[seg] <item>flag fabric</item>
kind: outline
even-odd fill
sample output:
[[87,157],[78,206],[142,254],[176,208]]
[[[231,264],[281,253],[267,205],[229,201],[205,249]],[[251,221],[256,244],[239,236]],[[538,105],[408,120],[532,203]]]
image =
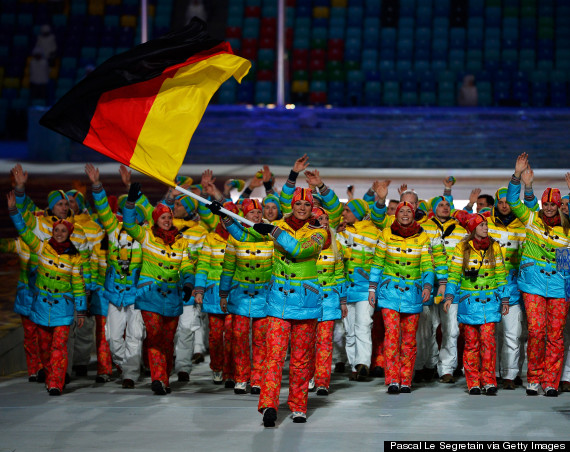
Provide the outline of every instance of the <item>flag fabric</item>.
[[249,61],[233,54],[230,44],[211,38],[206,31],[206,23],[195,17],[186,27],[117,55],[104,62],[60,99],[40,120],[40,124],[62,134],[134,169],[170,185],[175,185],[174,181],[187,152],[190,140],[211,98],[222,83],[232,76],[240,83],[252,65]]

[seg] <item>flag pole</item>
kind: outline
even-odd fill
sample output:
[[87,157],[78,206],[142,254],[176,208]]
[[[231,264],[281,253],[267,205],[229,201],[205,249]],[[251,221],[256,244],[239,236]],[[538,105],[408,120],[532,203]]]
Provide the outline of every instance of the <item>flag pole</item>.
[[[210,205],[212,203],[210,201],[200,196],[195,194],[191,191],[177,185],[176,185],[174,189],[189,196],[206,205]],[[221,208],[220,211],[225,214],[237,221],[245,224],[248,226],[252,227],[256,224],[224,208]]]

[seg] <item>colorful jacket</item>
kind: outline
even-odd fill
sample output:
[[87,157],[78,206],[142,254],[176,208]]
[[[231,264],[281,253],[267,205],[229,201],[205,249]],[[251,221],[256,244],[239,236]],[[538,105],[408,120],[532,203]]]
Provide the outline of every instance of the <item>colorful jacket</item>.
[[[299,320],[312,319],[318,319],[322,317],[322,291],[319,283],[316,262],[327,239],[327,231],[319,227],[312,226],[308,223],[296,231],[287,224],[286,220],[282,219],[274,223],[280,229],[275,229],[272,235],[274,242],[274,249],[272,267],[272,275],[268,290],[267,303],[267,315],[278,318]],[[240,225],[230,220],[224,220],[231,235],[239,241],[248,242],[264,242],[268,238],[259,234],[251,228],[244,228]]]
[[323,208],[327,211],[329,218],[329,226],[334,229],[336,229],[340,223],[342,216],[343,206],[340,202],[338,197],[334,191],[325,185],[320,192],[322,200]]
[[[375,251],[370,272],[369,288],[376,290],[377,304],[377,309],[387,308],[402,313],[421,313],[423,309],[422,292],[425,288],[433,289],[435,275],[434,266],[430,252],[430,238],[421,228],[419,233],[407,238],[394,234],[390,227],[381,232]],[[445,273],[447,269],[445,265],[441,268]]]
[[[188,241],[189,245],[190,261],[189,274],[185,282],[195,286],[195,278],[200,250],[202,249],[207,233],[208,233],[207,226],[201,221],[178,219],[174,219],[173,223]],[[190,299],[184,302],[184,306],[189,306],[194,305],[194,297],[190,297]],[[195,219],[200,219],[197,215]]]
[[110,208],[106,194],[102,186],[93,188],[93,196],[99,220],[108,236],[107,267],[104,284],[105,296],[109,302],[118,307],[134,305],[136,297],[136,290],[142,265],[143,254],[141,245],[129,235]]
[[323,298],[322,302],[323,308],[323,313],[319,321],[327,321],[336,320],[341,318],[341,311],[340,306],[341,302],[346,303],[347,294],[346,293],[346,283],[345,266],[342,246],[338,240],[336,242],[337,254],[336,259],[332,245],[320,253],[317,263],[318,280],[323,293]]
[[525,226],[526,238],[519,267],[518,286],[522,292],[538,295],[549,298],[565,298],[565,280],[569,278],[567,274],[557,271],[556,264],[556,248],[570,247],[570,233],[565,233],[561,225],[551,228],[546,226],[540,217],[539,212],[533,211],[524,205],[520,200],[520,181],[513,178],[509,184],[507,194],[507,200],[513,212]]
[[172,245],[165,244],[161,238],[156,237],[149,226],[141,226],[135,223],[135,209],[133,203],[127,202],[124,211],[123,226],[128,234],[141,244],[142,250],[142,266],[137,286],[135,308],[142,310],[152,312],[169,317],[179,316],[183,309],[183,300],[181,286],[190,282],[192,276],[191,269],[191,258],[189,248],[189,241],[182,234],[178,234],[175,241]]
[[507,274],[507,287],[506,292],[509,297],[509,305],[519,304],[521,300],[521,293],[518,286],[518,275],[522,251],[526,236],[525,228],[521,221],[517,218],[506,226],[501,222],[500,218],[495,215],[495,207],[488,219],[488,235],[498,242],[500,246]]
[[18,232],[31,251],[38,255],[38,264],[37,277],[35,282],[36,290],[36,296],[32,304],[30,319],[36,324],[49,327],[70,325],[74,322],[74,310],[84,313],[87,309],[87,305],[85,284],[82,275],[82,259],[78,251],[73,249],[71,253],[58,255],[47,240],[41,241],[27,225],[22,216],[17,210],[10,213]]
[[200,250],[196,267],[195,287],[196,293],[203,293],[203,301],[202,308],[203,312],[214,314],[224,314],[220,306],[219,287],[222,270],[222,265],[227,244],[227,240],[220,235],[215,231],[207,234]]
[[107,268],[107,259],[109,240],[105,237],[101,241],[94,246],[91,256],[91,282],[90,291],[89,310],[90,314],[95,315],[107,316],[109,300],[106,295],[104,287],[106,278]]
[[26,316],[30,316],[31,309],[35,294],[35,282],[37,275],[38,258],[37,254],[31,252],[28,246],[21,237],[14,239],[0,239],[0,253],[8,253],[17,254],[19,258],[19,265],[20,269],[16,292],[16,297],[14,305],[14,312]]
[[273,241],[269,240],[262,242],[241,242],[230,236],[224,256],[220,281],[220,296],[228,297],[228,311],[233,314],[254,318],[261,318],[266,316],[266,302],[268,285],[271,278],[273,247]]
[[351,303],[368,300],[369,274],[377,243],[380,236],[381,232],[370,220],[362,220],[346,226],[345,230],[337,234],[337,239],[342,244],[345,261],[347,302]]
[[454,250],[451,261],[445,295],[446,300],[451,298],[454,304],[458,304],[458,321],[465,324],[476,325],[501,321],[501,300],[508,298],[507,274],[500,245],[496,242],[492,242],[495,259],[495,265],[491,265],[484,251],[476,250],[473,246],[473,242],[469,241],[466,246],[470,246],[470,259],[467,269],[479,271],[477,277],[466,277],[463,272],[463,250],[464,242],[457,245]]

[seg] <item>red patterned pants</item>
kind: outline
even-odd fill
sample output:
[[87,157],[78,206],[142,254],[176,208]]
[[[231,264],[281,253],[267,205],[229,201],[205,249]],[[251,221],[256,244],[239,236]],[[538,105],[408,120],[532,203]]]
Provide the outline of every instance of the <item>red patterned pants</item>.
[[384,348],[385,366],[385,384],[397,383],[406,386],[411,386],[413,371],[417,353],[416,333],[418,328],[419,314],[410,314],[402,313],[389,309],[382,309],[385,332]]
[[105,332],[106,322],[106,317],[101,315],[95,315],[96,327],[96,337],[97,359],[97,375],[111,375],[112,371],[112,361],[109,343],[106,338]]
[[148,358],[152,381],[159,380],[167,387],[169,387],[169,376],[172,370],[173,363],[174,341],[174,337],[177,327],[178,321],[178,317],[170,317],[147,311],[141,311],[146,330],[147,338]]
[[24,333],[24,349],[26,358],[28,373],[29,376],[38,374],[37,373],[42,367],[40,356],[40,351],[38,341],[38,336],[37,325],[26,316],[21,315],[21,319]]
[[232,314],[208,314],[209,322],[209,338],[210,360],[211,358],[210,368],[215,372],[223,371],[223,380],[234,379],[234,366],[232,354]]
[[316,339],[315,370],[314,375],[316,387],[324,387],[328,389],[330,385],[332,366],[333,335],[334,325],[334,320],[319,322],[317,326]]
[[282,376],[289,338],[291,338],[291,356],[290,361],[288,406],[292,412],[297,411],[307,413],[308,387],[314,365],[314,360],[317,319],[301,320],[280,319],[273,317],[267,317],[268,322],[266,340],[266,357],[263,369],[265,377],[262,381],[258,408],[261,413],[266,408],[278,409]]
[[563,332],[569,305],[563,298],[547,298],[537,295],[522,293],[528,323],[528,340],[527,351],[528,361],[527,382],[541,384],[544,388],[549,387],[558,388],[563,363],[564,349]]
[[56,388],[62,391],[65,384],[65,374],[67,369],[68,363],[67,343],[69,338],[70,326],[46,327],[48,326],[37,325],[38,337],[41,363],[46,373],[46,387],[49,389]]
[[474,325],[464,324],[465,344],[463,354],[463,364],[467,385],[469,389],[490,384],[496,386],[496,373],[495,375],[496,360],[495,323],[488,323],[480,325]]
[[371,368],[378,367],[385,368],[384,349],[384,337],[385,335],[384,324],[381,311],[376,311],[373,315],[372,338],[372,353]]
[[246,382],[250,381],[252,387],[261,385],[263,363],[265,356],[265,338],[267,327],[267,318],[261,318],[252,319],[252,358],[250,361],[249,342],[249,326],[250,318],[238,315],[232,315],[233,319],[232,328],[233,333],[232,340],[232,348],[235,372],[235,382]]

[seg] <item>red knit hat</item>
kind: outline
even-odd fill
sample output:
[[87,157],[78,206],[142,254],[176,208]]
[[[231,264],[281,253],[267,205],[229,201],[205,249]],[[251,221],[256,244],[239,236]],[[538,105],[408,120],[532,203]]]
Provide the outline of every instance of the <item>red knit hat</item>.
[[467,221],[465,225],[466,230],[470,233],[474,231],[477,227],[480,224],[484,222],[486,223],[487,222],[487,218],[483,215],[479,213],[477,213],[469,216]]
[[395,213],[396,218],[397,217],[399,210],[403,207],[408,207],[410,208],[412,212],[412,216],[416,215],[415,214],[415,210],[412,204],[407,202],[400,202],[397,206]]
[[544,192],[542,196],[541,201],[544,205],[545,202],[552,202],[556,204],[560,209],[562,202],[562,200],[560,190],[556,188],[547,188]]
[[291,206],[293,206],[297,201],[302,200],[306,201],[310,203],[312,208],[314,204],[314,202],[311,190],[306,188],[297,187],[294,192],[292,197]]
[[152,217],[155,224],[160,217],[160,216],[164,214],[165,213],[170,213],[172,216],[172,210],[166,205],[162,203],[158,203],[154,209],[152,215]]
[[313,217],[318,219],[320,216],[325,215],[328,217],[329,216],[327,212],[323,209],[320,207],[315,207],[312,209],[312,213]]
[[242,209],[244,216],[246,215],[253,210],[257,209],[261,211],[263,210],[263,208],[261,204],[258,200],[249,198],[247,198],[243,200],[242,205]]
[[57,225],[63,224],[66,228],[68,230],[68,234],[71,235],[74,229],[74,227],[73,223],[63,219],[61,219],[53,223],[53,226],[52,231],[54,230]]
[[223,208],[236,214],[239,214],[239,208],[232,202],[226,202],[223,204]]

